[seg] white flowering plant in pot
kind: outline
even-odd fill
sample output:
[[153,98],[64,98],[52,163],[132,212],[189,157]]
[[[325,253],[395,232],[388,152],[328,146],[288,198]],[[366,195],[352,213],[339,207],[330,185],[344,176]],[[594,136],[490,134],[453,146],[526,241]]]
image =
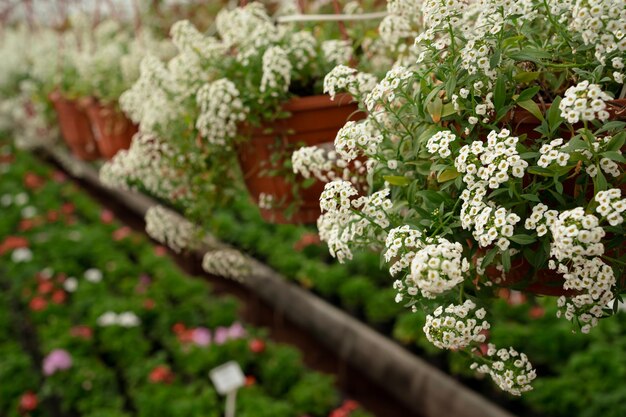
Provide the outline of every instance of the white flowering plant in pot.
[[320,235],[339,262],[351,259],[354,248],[363,247],[378,251],[395,279],[396,301],[414,310],[423,309],[428,313],[423,332],[437,348],[468,351],[474,358],[473,370],[490,375],[500,388],[517,396],[530,389],[536,374],[527,357],[511,348],[498,348],[488,343],[488,309],[502,285],[534,293],[558,296],[559,314],[586,333],[602,319],[615,313],[625,286],[626,252],[623,246],[626,214],[626,193],[623,150],[626,139],[624,69],[626,57],[626,3],[622,0],[528,0],[517,2],[494,0],[469,1],[425,0],[418,14],[424,29],[415,39],[419,59],[410,67],[397,66],[360,102],[369,115],[364,121],[348,124],[338,133],[334,148],[345,161],[365,157],[370,181],[370,195],[361,196],[351,183],[339,179],[327,185],[321,199],[322,216],[317,220]]
[[[353,42],[337,40],[339,31],[336,24],[318,25],[299,23],[277,23],[261,2],[255,2],[232,9],[225,8],[216,16],[214,36],[199,32],[189,21],[178,21],[171,29],[171,36],[178,53],[166,63],[152,56],[143,60],[138,81],[120,97],[121,107],[140,128],[141,133],[150,134],[174,149],[173,165],[180,167],[192,156],[197,187],[193,194],[203,213],[209,210],[211,204],[221,204],[242,193],[241,180],[235,159],[235,149],[250,139],[251,132],[269,122],[289,117],[282,106],[292,98],[323,93],[323,76],[337,64],[347,64],[364,55],[356,52]],[[270,173],[294,174],[289,170],[279,167]],[[372,87],[376,80],[370,75],[368,84]],[[283,14],[288,11],[278,9]]]

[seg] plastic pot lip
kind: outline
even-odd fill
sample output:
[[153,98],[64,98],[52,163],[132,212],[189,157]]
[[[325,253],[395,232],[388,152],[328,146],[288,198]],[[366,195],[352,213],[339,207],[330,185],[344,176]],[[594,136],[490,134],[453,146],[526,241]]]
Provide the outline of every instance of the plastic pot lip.
[[318,95],[302,97],[296,97],[289,100],[283,107],[287,111],[291,112],[306,111],[337,107],[351,105],[354,101],[353,97],[347,93],[342,93],[336,95],[334,100],[331,100],[330,96],[325,94],[323,95]]

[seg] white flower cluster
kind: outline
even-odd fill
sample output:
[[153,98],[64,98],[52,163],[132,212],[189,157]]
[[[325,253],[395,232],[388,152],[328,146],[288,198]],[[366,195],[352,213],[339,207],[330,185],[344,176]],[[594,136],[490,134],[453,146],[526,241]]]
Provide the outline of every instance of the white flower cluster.
[[369,94],[376,86],[377,80],[375,76],[367,73],[359,72],[357,70],[344,65],[338,65],[325,76],[324,81],[324,93],[328,93],[333,100],[338,92],[346,91],[356,98]]
[[[559,307],[564,308],[564,317],[571,322],[576,318],[583,324],[581,331],[586,333],[597,324],[599,318],[603,317],[603,309],[613,298],[612,290],[616,282],[615,276],[612,268],[603,262],[600,257],[604,254],[604,246],[601,240],[605,235],[605,231],[600,225],[599,219],[592,214],[586,214],[582,207],[562,212],[551,227],[552,237],[551,254],[559,263],[550,260],[549,267],[562,274],[565,281],[563,285],[564,289],[573,291],[575,295],[570,298],[563,296],[559,298],[558,303]],[[600,200],[605,207],[610,195],[615,195],[612,189],[606,194],[600,194]],[[563,311],[558,311],[559,317]]]
[[168,143],[152,135],[141,132],[135,135],[129,149],[120,151],[111,160],[106,162],[101,168],[99,174],[101,182],[108,187],[137,190],[144,189],[154,196],[172,201],[191,198],[191,178],[188,172],[172,166],[175,160],[179,163],[186,161],[175,157],[174,151]]
[[623,54],[626,50],[626,11],[623,0],[580,0],[575,3],[572,13],[572,19],[570,22],[570,30],[581,35],[583,40],[586,45],[593,45],[595,48],[595,56],[603,65],[608,56],[616,52]]
[[[606,136],[602,137],[595,137],[591,143],[592,149],[584,149],[579,152],[588,159],[585,161],[586,166],[585,171],[592,178],[597,176],[599,167],[605,174],[615,177],[620,177],[622,169],[621,166],[614,161],[602,155],[606,149],[606,145],[610,143],[613,138],[612,136]],[[614,151],[621,155],[622,155],[621,149]]]
[[[534,20],[538,14],[536,0],[519,0],[515,1],[505,0],[481,0],[471,3],[464,17],[465,19],[477,11],[478,15],[475,19],[475,26],[467,28],[471,38],[478,39],[483,39],[487,36],[497,35],[501,32],[505,22],[509,25],[516,23],[519,27],[525,22]],[[562,4],[562,0],[558,1]]]
[[273,209],[275,206],[275,196],[271,194],[265,193],[264,194],[263,192],[259,194],[258,199],[258,205],[260,209],[269,210]]
[[190,52],[196,54],[205,59],[213,59],[222,54],[226,51],[226,47],[215,38],[206,36],[199,31],[192,23],[187,20],[181,20],[173,24],[170,30],[170,35],[174,44],[180,53],[186,53]]
[[465,275],[469,270],[469,263],[462,253],[463,249],[461,244],[457,242],[451,242],[443,238],[436,239],[427,239],[424,246],[418,250],[411,264],[411,271],[407,279],[407,283],[411,281],[413,285],[419,288],[423,296],[431,299],[435,298],[442,293],[451,290],[464,281]]
[[614,57],[611,61],[612,67],[617,70],[612,73],[613,77],[615,81],[616,82],[620,84],[624,84],[626,78],[626,74],[624,73],[624,69],[625,65],[624,62],[624,58],[620,57]]
[[312,33],[308,31],[299,31],[292,35],[286,48],[289,55],[292,59],[291,60],[294,64],[296,70],[302,70],[311,63],[315,61],[317,53],[316,49],[317,41]]
[[327,184],[320,198],[320,207],[323,213],[318,219],[317,223],[321,241],[327,242],[330,254],[341,262],[352,258],[352,252],[349,245],[376,245],[385,240],[386,236],[385,229],[389,227],[387,212],[394,205],[388,197],[389,189],[384,189],[366,197],[353,198],[359,193],[349,181],[336,180]]
[[11,128],[15,144],[18,148],[28,150],[52,145],[58,140],[58,128],[48,122],[46,115],[46,103],[32,100],[36,87],[31,81],[25,81],[20,83],[20,91],[18,95],[12,98],[0,100],[0,113],[5,113],[7,127]]
[[[468,0],[425,0],[422,5],[422,10],[424,30],[415,38],[415,45],[428,44],[437,50],[442,50],[452,41],[448,32],[449,28],[457,29],[458,28],[462,29],[462,17],[467,10]],[[418,58],[418,62],[422,62],[425,56],[426,51],[423,51]]]
[[525,228],[529,230],[536,230],[538,236],[540,237],[545,235],[553,225],[557,218],[559,213],[555,210],[548,210],[548,208],[545,204],[539,203],[533,207],[531,215],[525,219]]
[[262,77],[260,89],[261,92],[272,91],[272,95],[278,96],[279,92],[274,90],[280,90],[284,92],[288,91],[291,80],[291,76],[292,66],[287,53],[284,49],[278,46],[272,46],[263,53],[262,64]]
[[160,127],[166,126],[179,117],[180,108],[171,97],[174,82],[170,73],[163,62],[154,56],[148,55],[141,62],[139,79],[127,90],[120,96],[119,103],[122,110],[134,122],[140,125],[141,132],[154,133]]
[[453,27],[459,22],[462,14],[467,6],[468,2],[467,0],[425,0],[422,5],[422,11],[424,23],[424,27],[427,29],[435,29],[442,26],[450,25]]
[[461,148],[455,162],[455,166],[458,172],[465,173],[463,180],[471,188],[479,180],[486,182],[490,188],[495,189],[504,183],[508,182],[511,176],[518,178],[522,178],[528,163],[521,158],[516,148],[519,138],[510,135],[508,129],[503,129],[499,132],[491,131],[487,137],[487,146],[481,141],[475,141],[470,145],[466,145]]
[[305,178],[309,178],[314,177],[324,182],[328,182],[332,180],[334,176],[333,168],[336,166],[336,156],[335,152],[329,152],[322,147],[314,146],[298,148],[292,155],[292,164],[293,172],[301,175]]
[[128,311],[120,313],[117,313],[110,311],[104,313],[97,318],[97,322],[98,326],[103,327],[117,326],[126,328],[130,328],[139,326],[141,322],[138,316],[134,312]]
[[565,280],[563,285],[564,289],[573,291],[575,295],[571,297],[560,296],[556,304],[562,309],[557,312],[557,317],[562,315],[569,321],[574,321],[575,317],[582,324],[581,331],[586,334],[597,325],[599,319],[603,317],[603,310],[614,298],[613,291],[616,281],[613,269],[598,257],[579,259],[568,267],[564,264],[559,264],[558,271],[562,273]]
[[[391,263],[389,271],[391,276],[395,276],[408,269],[416,254],[416,251],[423,246],[421,239],[422,235],[421,231],[412,228],[408,225],[405,225],[392,229],[389,233],[386,240],[384,258],[387,263]],[[401,281],[396,281],[393,287],[399,290],[405,289]],[[418,290],[409,288],[409,295],[416,295]]]
[[384,107],[393,104],[395,105],[396,95],[406,82],[413,77],[414,72],[404,67],[399,66],[389,70],[383,80],[381,80],[367,96],[365,100],[365,104],[368,111],[372,113],[377,111],[379,106]]
[[438,153],[441,158],[448,158],[451,154],[450,143],[456,141],[457,137],[453,132],[449,131],[439,131],[429,139],[426,146],[427,146],[428,151],[432,154]]
[[236,280],[242,280],[250,274],[250,266],[246,257],[239,251],[232,249],[225,249],[208,252],[203,256],[202,267],[207,273]]
[[536,371],[525,354],[518,352],[512,348],[506,349],[498,349],[492,344],[489,343],[485,360],[489,360],[489,363],[484,363],[480,365],[477,363],[472,363],[471,368],[482,374],[489,374],[492,379],[501,389],[514,395],[519,396],[523,393],[532,390],[531,382],[536,378]]
[[383,142],[383,137],[369,120],[369,118],[362,122],[348,121],[338,132],[335,139],[335,148],[340,157],[346,161],[350,161],[356,159],[361,152],[368,155],[376,155],[379,145]]
[[232,81],[225,79],[221,79],[205,85],[197,92],[196,100],[200,108],[200,114],[196,121],[196,127],[199,131],[201,136],[207,139],[210,143],[218,145],[226,145],[230,140],[236,136],[238,124],[246,118],[248,111],[240,98],[240,93]]
[[303,147],[295,151],[292,155],[292,162],[293,172],[301,175],[305,178],[309,178],[313,177],[325,183],[339,179],[352,182],[356,186],[365,185],[366,166],[360,160],[355,160],[351,165],[346,161],[338,157],[337,152],[329,149],[327,146],[313,146],[309,147]]
[[606,121],[610,115],[606,108],[606,101],[613,99],[608,94],[602,91],[600,86],[596,84],[591,84],[586,79],[578,84],[567,89],[563,98],[559,105],[562,117],[572,124],[582,121],[590,121],[595,120]]
[[185,249],[192,249],[196,248],[199,242],[201,234],[201,230],[196,226],[184,218],[159,205],[156,205],[149,208],[145,215],[146,229],[146,233],[151,237],[161,243],[166,245],[178,254]]
[[541,167],[546,168],[555,162],[560,166],[566,166],[570,158],[570,154],[561,150],[567,145],[563,145],[563,138],[557,138],[542,146],[539,151],[540,155],[541,155],[537,163],[537,165]]
[[389,0],[387,4],[388,15],[382,20],[379,26],[379,33],[380,37],[385,44],[392,49],[402,49],[406,47],[406,41],[409,40],[413,41],[417,35],[421,25],[421,12],[422,0]]
[[330,63],[337,65],[346,65],[351,61],[353,52],[352,43],[348,40],[325,40],[321,46],[323,55],[325,60]]
[[592,257],[604,255],[604,246],[601,242],[605,234],[604,229],[600,226],[598,218],[592,214],[586,214],[582,206],[577,208],[561,212],[552,225],[551,230],[553,241],[551,248],[551,256],[562,262],[569,260],[576,261],[583,257]]
[[381,38],[385,44],[392,48],[397,48],[404,43],[405,40],[411,37],[415,37],[417,34],[414,30],[409,19],[404,16],[393,14],[388,14],[381,22],[379,26],[379,33]]
[[237,45],[242,63],[246,63],[245,59],[250,53],[254,54],[256,50],[260,49],[278,40],[280,36],[278,28],[274,25],[263,4],[259,2],[252,2],[244,7],[237,7],[230,10],[226,7],[217,14],[215,22],[217,31],[225,44],[229,48]]
[[476,309],[476,304],[470,300],[466,300],[463,304],[459,305],[451,304],[444,309],[443,306],[439,306],[432,314],[427,315],[425,324],[423,330],[428,340],[435,346],[440,349],[447,349],[452,350],[463,349],[474,343],[484,343],[486,340],[485,331],[490,328],[490,323],[484,320],[486,313],[484,308]]
[[615,188],[605,191],[601,191],[596,194],[595,199],[598,204],[596,208],[596,212],[606,219],[611,226],[618,226],[624,222],[626,215],[626,198],[621,198],[622,193],[620,189]]
[[521,219],[518,215],[505,209],[504,207],[497,207],[485,206],[474,220],[474,226],[473,235],[481,247],[487,247],[494,243],[502,250],[506,250],[510,244],[509,238],[514,235],[514,227]]
[[483,74],[491,80],[495,80],[497,77],[497,72],[495,68],[492,68],[491,59],[491,46],[488,41],[478,40],[469,40],[465,45],[461,51],[461,60],[463,68],[467,70],[469,74]]

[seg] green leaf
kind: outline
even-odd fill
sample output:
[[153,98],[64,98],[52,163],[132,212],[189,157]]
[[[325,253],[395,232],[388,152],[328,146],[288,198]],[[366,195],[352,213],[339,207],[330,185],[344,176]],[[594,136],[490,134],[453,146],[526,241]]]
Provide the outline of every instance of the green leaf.
[[432,102],[428,103],[427,108],[428,111],[434,123],[439,123],[440,119],[441,120],[443,108],[443,103],[440,97],[435,97]]
[[525,199],[530,201],[541,202],[541,201],[537,195],[533,194],[523,194],[520,196]]
[[530,83],[538,79],[541,73],[535,71],[531,72],[527,72],[523,71],[525,72],[520,72],[516,74],[515,73],[514,80],[520,83],[526,83],[524,84]]
[[498,252],[498,248],[494,248],[487,252],[481,263],[481,268],[485,268],[492,263],[494,259]]
[[626,125],[626,123],[621,121],[608,121],[607,123],[606,121],[598,131],[598,133],[601,133],[609,131],[619,131],[623,130]]
[[528,111],[539,120],[542,121],[544,120],[544,117],[539,107],[534,101],[530,100],[527,100],[523,101],[518,101],[517,104],[521,107]]
[[512,59],[518,61],[531,61],[539,64],[542,60],[551,58],[551,54],[544,51],[532,49],[524,49],[526,50],[517,51],[507,54]]
[[596,194],[600,191],[604,191],[608,188],[608,184],[606,178],[603,173],[601,169],[597,166],[597,172],[596,177],[594,177],[595,190],[594,190]]
[[609,151],[616,151],[621,150],[621,149],[626,141],[626,132],[622,132],[619,134],[614,136],[608,144],[607,143],[606,149]]
[[522,245],[527,245],[536,241],[536,239],[534,236],[523,234],[517,234],[510,237],[509,240]]
[[561,101],[561,97],[556,97],[548,110],[546,115],[548,123],[550,127],[551,132],[555,132],[559,125],[564,121],[560,113],[559,105]]
[[504,77],[499,77],[496,82],[494,94],[494,105],[496,109],[500,109],[504,105],[506,98],[506,90],[505,81]]
[[538,175],[546,177],[550,177],[553,176],[553,172],[549,169],[541,167],[536,166],[532,166],[527,169],[527,172],[531,174]]
[[601,155],[604,157],[614,161],[622,162],[622,163],[626,162],[626,158],[619,152],[615,151],[606,151],[608,152],[603,152]]
[[454,168],[450,168],[443,171],[439,174],[437,178],[438,182],[442,183],[445,182],[452,180],[458,177],[461,174]]
[[405,186],[409,184],[410,184],[411,180],[410,179],[403,176],[383,176],[384,180],[388,182],[389,184],[397,186]]
[[520,102],[530,100],[540,91],[540,87],[536,86],[534,86],[524,90],[516,97],[515,98],[516,102]]
[[501,254],[501,259],[504,270],[506,272],[510,271],[511,267],[511,262],[510,253],[508,249]]
[[556,179],[558,178],[554,178],[554,183],[555,191],[559,194],[563,194],[563,186],[561,182]]
[[446,103],[443,107],[441,117],[446,117],[456,113],[456,110],[453,103]]

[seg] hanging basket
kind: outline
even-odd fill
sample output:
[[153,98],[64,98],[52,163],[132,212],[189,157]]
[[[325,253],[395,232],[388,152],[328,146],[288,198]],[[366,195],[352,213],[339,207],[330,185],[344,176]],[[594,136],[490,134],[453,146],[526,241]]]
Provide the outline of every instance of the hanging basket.
[[[487,268],[485,273],[493,282],[502,287],[513,287],[529,293],[552,296],[573,296],[575,292],[563,289],[564,277],[555,270],[544,269],[533,272],[533,268],[522,255],[513,259],[510,271],[504,274],[492,266]],[[529,140],[540,138],[540,134],[534,130],[541,125],[541,121],[525,109],[516,109],[507,115],[506,121],[510,126],[514,135],[519,136],[526,134]],[[609,120],[626,120],[626,99],[620,99],[607,102],[607,110],[610,115]],[[593,198],[593,190],[579,190],[575,183],[575,179],[571,178],[563,182],[564,192],[571,193],[585,192],[589,199]],[[541,107],[544,114],[551,106],[551,102]],[[572,134],[568,131],[563,131],[563,136],[566,140]],[[626,184],[620,187],[626,194]]]
[[[314,223],[320,215],[319,198],[325,184],[316,180],[311,187],[302,188],[303,177],[296,177],[296,185],[300,195],[294,195],[294,184],[281,176],[271,175],[270,171],[283,167],[284,163],[299,146],[313,146],[334,141],[336,134],[348,120],[357,120],[365,116],[357,113],[358,107],[349,94],[337,95],[333,102],[328,95],[313,96],[293,99],[284,105],[284,110],[292,114],[288,118],[275,121],[245,132],[251,139],[238,146],[237,154],[246,185],[253,200],[258,204],[263,195],[271,196],[274,204],[270,207],[263,204],[260,208],[263,219],[272,223],[293,223],[297,224]],[[291,206],[295,207],[290,216],[286,211]]]
[[90,121],[86,113],[80,105],[77,100],[73,100],[63,97],[60,92],[54,91],[49,96],[57,115],[62,136],[68,146],[76,157],[83,160],[92,160],[97,159],[100,155],[93,135]]
[[119,110],[113,104],[103,104],[92,98],[87,98],[81,103],[85,108],[93,129],[96,144],[101,155],[106,159],[110,159],[117,154],[120,150],[129,148],[133,137],[139,128],[134,124]]

